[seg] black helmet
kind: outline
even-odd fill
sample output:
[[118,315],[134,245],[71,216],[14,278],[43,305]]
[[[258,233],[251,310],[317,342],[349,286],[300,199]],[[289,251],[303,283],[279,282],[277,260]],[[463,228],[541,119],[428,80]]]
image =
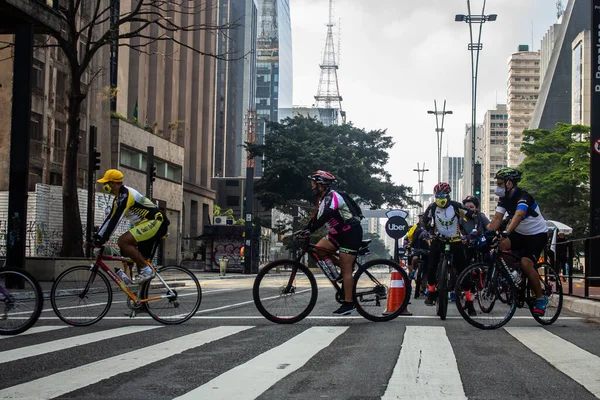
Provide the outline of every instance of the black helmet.
[[510,180],[516,183],[521,180],[522,172],[519,171],[513,168],[507,167],[501,169],[496,173],[495,178],[496,179]]
[[477,207],[475,208],[479,208],[479,200],[477,197],[469,195],[462,201],[462,202],[464,206],[467,202],[471,202]]

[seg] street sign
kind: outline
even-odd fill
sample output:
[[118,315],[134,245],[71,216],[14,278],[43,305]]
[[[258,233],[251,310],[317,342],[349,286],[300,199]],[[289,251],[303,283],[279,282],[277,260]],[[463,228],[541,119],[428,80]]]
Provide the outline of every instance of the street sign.
[[594,151],[598,154],[600,154],[600,138],[594,141]]
[[389,218],[385,226],[386,232],[391,238],[395,239],[399,239],[406,235],[408,231],[408,224],[404,218],[399,216],[394,216]]

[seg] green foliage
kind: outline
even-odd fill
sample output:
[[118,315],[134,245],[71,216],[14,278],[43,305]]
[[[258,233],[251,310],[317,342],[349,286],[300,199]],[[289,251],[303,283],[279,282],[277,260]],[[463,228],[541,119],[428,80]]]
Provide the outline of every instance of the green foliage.
[[234,219],[234,213],[232,209],[229,209],[223,212],[223,209],[219,206],[215,204],[213,210],[213,216],[224,216],[228,218]]
[[586,126],[558,123],[555,130],[550,131],[542,129],[524,131],[524,141],[521,148],[526,157],[518,168],[524,173],[520,185],[531,193],[539,204],[543,215],[545,219],[560,221],[572,227],[576,236],[582,236],[586,231],[589,223],[590,169],[590,128]]
[[384,169],[390,157],[388,151],[393,145],[391,137],[385,135],[385,130],[366,131],[355,127],[351,124],[326,126],[312,118],[297,116],[292,119],[288,118],[280,123],[268,123],[269,133],[265,137],[265,145],[246,143],[246,147],[252,156],[264,156],[264,177],[256,183],[255,190],[256,196],[266,208],[283,207],[302,201],[314,202],[307,176],[314,170],[320,169],[330,171],[339,180],[335,187],[359,197],[362,202],[374,208],[384,205],[402,207],[418,204],[409,196],[412,189],[403,185],[396,185],[391,182],[391,175]]
[[362,263],[372,259],[390,259],[390,251],[386,248],[384,243],[380,236],[376,234],[368,233],[363,233],[363,239],[366,240],[371,239],[372,241],[369,245],[370,254],[361,258]]

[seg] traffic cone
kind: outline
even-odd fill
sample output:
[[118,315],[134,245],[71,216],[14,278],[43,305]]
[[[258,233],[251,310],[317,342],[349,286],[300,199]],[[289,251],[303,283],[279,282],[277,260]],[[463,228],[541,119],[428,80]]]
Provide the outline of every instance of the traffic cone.
[[[402,275],[397,271],[393,271],[391,277],[391,281],[388,293],[388,300],[384,314],[393,312],[399,308],[402,304],[407,293],[404,280],[402,279]],[[412,315],[412,313],[408,311],[408,305],[405,310],[400,315]]]

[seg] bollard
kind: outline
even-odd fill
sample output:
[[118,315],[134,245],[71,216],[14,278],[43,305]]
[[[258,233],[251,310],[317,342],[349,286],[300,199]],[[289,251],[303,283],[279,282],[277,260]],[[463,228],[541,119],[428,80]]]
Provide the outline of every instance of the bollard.
[[220,259],[220,276],[225,276],[226,274],[226,270],[229,260],[225,255],[224,257]]

